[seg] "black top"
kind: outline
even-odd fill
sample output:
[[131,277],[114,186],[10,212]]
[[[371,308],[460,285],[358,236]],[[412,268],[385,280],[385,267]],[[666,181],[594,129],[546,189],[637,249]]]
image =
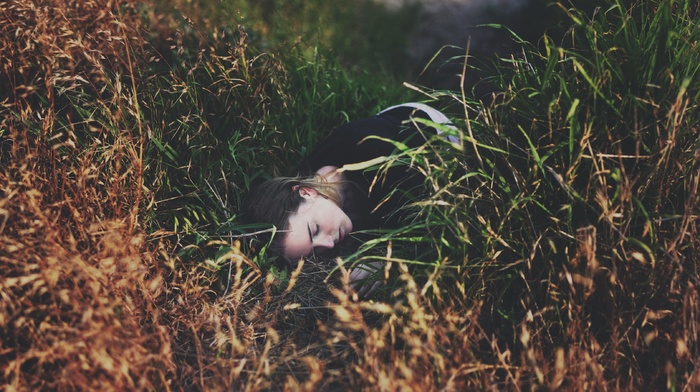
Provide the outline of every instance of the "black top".
[[[418,117],[430,119],[426,113],[411,107],[397,107],[386,112],[364,119],[351,122],[335,129],[307,158],[301,165],[300,170],[303,174],[311,174],[323,166],[331,166],[342,167],[347,164],[361,163],[383,156],[389,156],[399,150],[390,141],[400,142],[411,148],[418,147],[426,142],[427,138],[437,133],[433,128],[421,126],[408,120]],[[344,172],[349,184],[350,192],[344,203],[343,208],[353,222],[353,231],[371,229],[397,229],[404,211],[400,208],[409,200],[410,195],[418,196],[424,193],[424,176],[414,168],[410,168],[406,163],[409,158],[403,157],[400,161],[394,162],[388,170],[381,170],[377,176],[381,163],[362,170]],[[390,140],[381,140],[374,137]]]

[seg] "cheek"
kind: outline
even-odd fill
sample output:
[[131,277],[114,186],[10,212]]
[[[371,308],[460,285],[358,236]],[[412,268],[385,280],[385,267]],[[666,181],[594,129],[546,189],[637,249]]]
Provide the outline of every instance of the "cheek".
[[334,213],[334,220],[337,222],[342,222],[346,220],[349,220],[346,213],[339,207],[336,206]]
[[294,259],[304,256],[307,256],[310,252],[311,247],[309,242],[307,238],[294,235],[299,233],[291,232],[285,239],[283,244],[285,256],[289,258]]
[[325,199],[323,209],[318,211],[318,215],[316,217],[319,222],[328,226],[329,230],[330,229],[336,230],[338,225],[345,224],[343,223],[350,220],[347,215],[338,205],[333,202],[329,200]]

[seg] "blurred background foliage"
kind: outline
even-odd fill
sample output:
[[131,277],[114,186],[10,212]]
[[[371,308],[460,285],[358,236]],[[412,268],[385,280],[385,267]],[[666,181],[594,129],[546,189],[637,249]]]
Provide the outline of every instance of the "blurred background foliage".
[[371,0],[359,0],[340,2],[333,2],[317,0],[234,0],[218,1],[196,0],[190,1],[177,0],[157,2],[157,12],[170,13],[174,7],[191,21],[190,27],[198,30],[204,39],[217,39],[217,35],[242,28],[248,33],[248,42],[258,50],[273,53],[297,52],[312,58],[318,46],[331,51],[344,67],[391,75],[402,75],[408,72],[407,40],[418,21],[419,9],[417,4],[389,10],[379,2]]

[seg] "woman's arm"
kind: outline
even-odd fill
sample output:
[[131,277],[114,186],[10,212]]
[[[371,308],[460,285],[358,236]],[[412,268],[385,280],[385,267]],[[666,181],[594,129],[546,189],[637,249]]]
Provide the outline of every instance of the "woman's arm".
[[373,296],[373,295],[382,284],[382,279],[379,273],[385,266],[384,262],[380,261],[374,261],[372,262],[360,264],[354,267],[350,272],[349,276],[351,284],[356,291],[360,299],[368,299]]

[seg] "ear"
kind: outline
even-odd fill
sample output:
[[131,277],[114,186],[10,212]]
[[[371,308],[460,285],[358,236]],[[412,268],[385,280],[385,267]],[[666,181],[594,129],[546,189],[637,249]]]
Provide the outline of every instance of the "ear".
[[318,196],[318,192],[314,189],[309,187],[303,186],[302,186],[298,188],[299,193],[303,198],[308,199],[313,199],[317,197]]

